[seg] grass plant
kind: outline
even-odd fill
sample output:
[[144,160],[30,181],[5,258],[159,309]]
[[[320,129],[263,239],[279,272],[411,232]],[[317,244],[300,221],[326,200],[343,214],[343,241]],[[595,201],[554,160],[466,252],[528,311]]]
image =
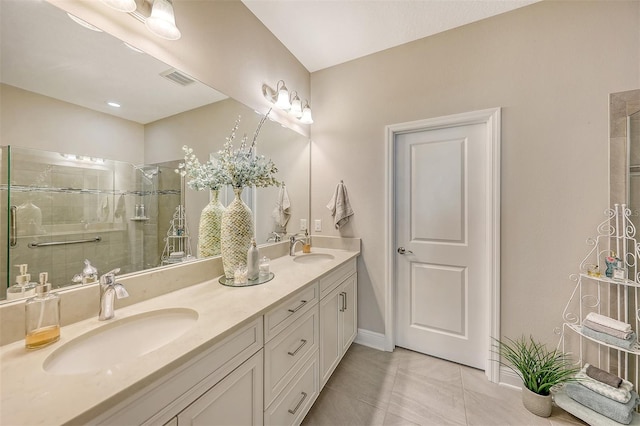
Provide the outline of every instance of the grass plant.
[[507,338],[503,341],[495,339],[494,352],[500,355],[499,364],[510,369],[522,379],[523,385],[534,393],[545,396],[549,395],[552,387],[562,383],[574,380],[574,376],[579,370],[567,355],[557,349],[549,351],[545,345],[534,340],[531,336],[527,339],[523,335],[520,339],[514,340]]

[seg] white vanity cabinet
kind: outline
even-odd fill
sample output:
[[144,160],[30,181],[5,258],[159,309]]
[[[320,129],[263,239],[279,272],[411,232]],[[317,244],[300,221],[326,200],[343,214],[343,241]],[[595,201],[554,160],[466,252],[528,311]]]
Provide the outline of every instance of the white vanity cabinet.
[[159,379],[90,423],[95,424],[120,426],[125,425],[163,425],[167,424],[177,426],[188,424],[263,425],[263,317],[259,318],[226,338],[212,348],[181,365],[176,367],[174,371]]
[[318,308],[319,294],[318,282],[297,292],[265,315],[264,380],[264,425],[273,425],[284,426],[300,424],[318,395],[319,391],[318,359],[319,337],[319,312]]
[[320,305],[320,370],[321,384],[320,389],[322,389],[357,335],[357,283],[356,260],[353,259],[320,279],[321,298]]

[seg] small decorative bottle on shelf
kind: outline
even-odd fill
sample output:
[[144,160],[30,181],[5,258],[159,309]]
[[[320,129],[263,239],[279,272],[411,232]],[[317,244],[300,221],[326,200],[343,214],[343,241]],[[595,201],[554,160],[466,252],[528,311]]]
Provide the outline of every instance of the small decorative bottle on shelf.
[[624,264],[621,259],[617,259],[617,261],[613,267],[612,278],[613,280],[620,281],[625,281],[627,278],[627,270],[624,266]]

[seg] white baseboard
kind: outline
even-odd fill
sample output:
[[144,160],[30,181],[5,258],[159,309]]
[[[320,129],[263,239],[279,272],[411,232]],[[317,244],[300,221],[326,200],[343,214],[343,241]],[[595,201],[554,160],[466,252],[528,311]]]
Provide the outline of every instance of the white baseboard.
[[522,389],[522,385],[523,385],[522,381],[519,376],[516,375],[513,371],[506,367],[501,366],[499,372],[500,377],[499,380],[499,384],[502,385],[512,387],[518,389]]
[[371,331],[364,329],[358,329],[357,335],[354,342],[378,350],[384,351],[385,347],[386,339],[384,334]]

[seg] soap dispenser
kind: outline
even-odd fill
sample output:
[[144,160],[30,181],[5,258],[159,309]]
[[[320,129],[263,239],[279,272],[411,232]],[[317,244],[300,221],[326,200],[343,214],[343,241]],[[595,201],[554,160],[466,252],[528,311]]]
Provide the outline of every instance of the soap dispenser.
[[39,275],[40,284],[36,288],[36,295],[25,302],[25,329],[26,333],[25,342],[26,349],[37,349],[53,343],[59,340],[60,336],[60,297],[55,293],[51,293],[51,284],[47,282],[48,278],[48,273],[44,272]]
[[256,281],[259,277],[259,253],[256,244],[255,238],[252,238],[251,243],[247,255],[247,279]]
[[30,282],[31,275],[27,273],[28,265],[26,264],[14,265],[19,268],[19,275],[16,276],[16,280],[14,285],[7,289],[7,300],[12,300],[25,297],[31,297],[35,295],[36,289],[36,283]]
[[305,238],[303,244],[303,253],[308,254],[306,253],[311,253],[311,240],[307,229],[305,229]]

